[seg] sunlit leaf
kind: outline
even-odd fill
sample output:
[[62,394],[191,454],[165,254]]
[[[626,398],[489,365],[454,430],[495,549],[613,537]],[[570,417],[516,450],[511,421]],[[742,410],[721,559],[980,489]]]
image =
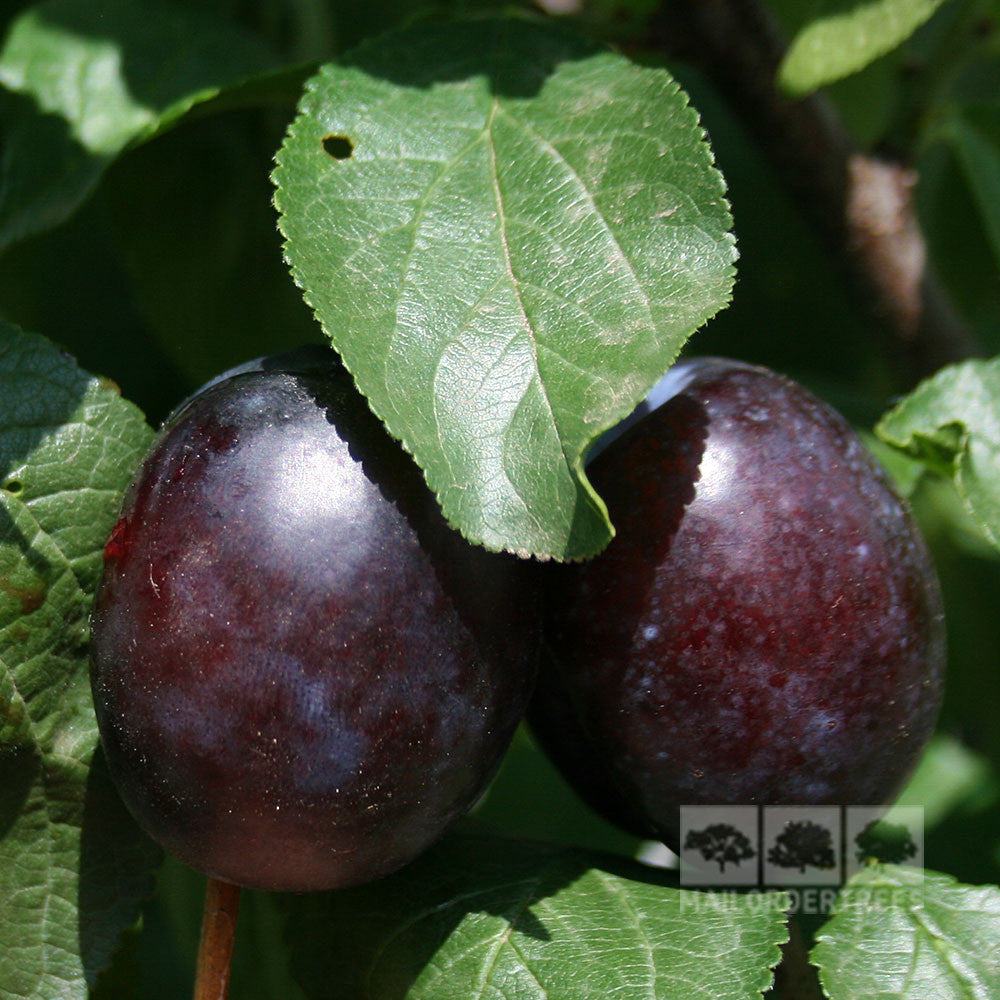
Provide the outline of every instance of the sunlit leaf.
[[152,434],[137,409],[44,340],[0,322],[0,766],[0,999],[86,998],[88,985],[108,960],[122,930],[137,919],[139,902],[151,889],[150,869],[158,854],[125,813],[96,750],[98,738],[88,679],[88,616],[105,539],[116,515],[119,498]]
[[983,533],[995,546],[1000,547],[1000,357],[989,361],[974,360],[943,369],[921,385],[884,416],[876,428],[877,435],[888,443],[918,458],[933,471],[951,477],[968,511]]
[[695,112],[666,71],[639,67],[548,25],[513,19],[422,26],[386,36],[314,77],[278,157],[276,200],[294,276],[372,407],[421,465],[449,520],[471,539],[491,547],[570,559],[596,553],[611,537],[605,509],[582,473],[582,457],[589,441],[628,413],[670,363],[688,335],[727,302],[733,280],[734,249],[724,188]]
[[21,13],[12,23],[0,49],[0,107],[5,146],[0,176],[0,248],[64,221],[94,188],[107,165],[125,149],[172,125],[197,104],[271,67],[272,61],[262,44],[236,27],[207,13],[147,0],[48,0]]
[[366,887],[297,899],[289,910],[294,969],[309,1000],[576,1000],[616,997],[638,1000],[750,1000],[769,987],[781,944],[787,937],[784,895],[728,896],[677,889],[658,871],[608,856],[492,837],[456,836],[393,877]]
[[944,0],[824,0],[811,20],[800,29],[791,43],[779,70],[779,82],[787,92],[798,95],[805,94],[859,70],[902,43],[922,24],[928,20]]
[[810,958],[819,967],[822,985],[830,1000],[929,1000],[993,1000],[1000,990],[1000,890],[996,886],[964,886],[948,876],[904,866],[878,865],[860,871],[841,892],[834,914],[818,936]]

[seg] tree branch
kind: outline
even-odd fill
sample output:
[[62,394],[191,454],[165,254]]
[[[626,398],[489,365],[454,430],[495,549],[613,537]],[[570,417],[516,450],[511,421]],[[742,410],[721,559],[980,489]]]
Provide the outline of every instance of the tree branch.
[[805,214],[841,263],[857,296],[887,334],[886,353],[904,364],[907,382],[926,376],[942,365],[965,358],[974,350],[971,338],[927,265],[925,246],[912,198],[916,174],[905,166],[876,159],[858,152],[831,103],[821,93],[796,101],[779,92],[774,82],[786,44],[773,20],[757,0],[664,0],[651,28],[658,46],[705,70],[747,124]]
[[819,982],[816,968],[810,964],[805,937],[795,916],[790,916],[788,924],[789,932],[789,939],[782,947],[782,959],[775,971],[775,980],[771,992],[767,995],[770,1000],[823,1000],[824,996]]
[[207,881],[194,993],[194,1000],[226,1000],[230,980],[231,964],[240,899],[240,887],[208,877]]

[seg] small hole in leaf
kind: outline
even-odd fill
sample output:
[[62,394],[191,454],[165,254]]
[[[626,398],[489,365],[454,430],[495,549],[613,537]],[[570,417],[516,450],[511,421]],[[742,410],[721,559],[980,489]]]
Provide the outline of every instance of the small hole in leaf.
[[22,490],[23,487],[20,481],[13,479],[4,484],[4,490],[14,495],[19,494]]
[[354,145],[352,141],[349,137],[341,135],[328,135],[323,140],[323,148],[328,155],[337,160],[346,160],[352,156],[354,149]]

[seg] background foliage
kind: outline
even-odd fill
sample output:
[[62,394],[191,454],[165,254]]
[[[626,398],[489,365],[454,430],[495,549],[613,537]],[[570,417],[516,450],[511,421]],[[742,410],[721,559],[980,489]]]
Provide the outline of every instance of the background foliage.
[[[441,58],[440,24],[491,4],[300,0],[52,0],[3,6],[0,27],[0,997],[175,998],[189,993],[203,883],[179,864],[159,856],[125,816],[103,772],[86,681],[86,613],[119,497],[155,427],[183,395],[231,364],[324,337],[284,259],[271,175],[281,145],[278,205],[295,275],[329,335],[350,338],[360,272],[397,307],[479,315],[492,291],[501,316],[558,339],[566,323],[591,324],[596,343],[624,324],[656,347],[632,350],[615,399],[599,397],[593,377],[606,362],[595,349],[584,360],[587,380],[530,369],[523,377],[564,396],[564,420],[527,420],[516,454],[548,449],[537,470],[500,466],[533,482],[551,521],[525,537],[491,514],[492,544],[562,556],[596,549],[608,527],[579,470],[588,438],[624,414],[705,318],[687,349],[765,363],[802,381],[861,427],[911,498],[940,569],[949,619],[949,684],[939,731],[901,800],[925,808],[927,881],[890,866],[860,873],[825,925],[795,924],[787,966],[810,949],[832,1000],[870,996],[1000,997],[1000,640],[993,620],[1000,595],[997,366],[1000,333],[1000,7],[989,0],[729,4],[604,0],[526,6],[512,31],[538,40],[495,70],[460,30],[452,44],[473,54],[458,66]],[[370,998],[654,996],[754,997],[767,988],[785,936],[783,901],[692,915],[674,877],[629,860],[644,848],[582,807],[523,733],[465,831],[392,880],[342,895],[290,899],[245,892],[233,996],[323,998],[335,986]],[[829,206],[840,179],[789,168],[802,144],[830,142],[816,121],[837,122],[835,166],[858,154],[908,168],[899,189],[913,199],[931,273],[924,299],[946,304],[932,323],[909,325],[857,275],[857,246]],[[365,120],[395,168],[372,181],[360,139],[338,192],[338,239],[368,248],[353,276],[342,251],[296,219],[295,187],[318,183],[295,145],[318,115],[346,115],[321,127],[353,136],[376,87],[380,111]],[[716,49],[736,8],[751,10],[791,43],[770,63]],[[512,303],[510,275],[558,247],[567,251],[566,271],[547,263],[539,283],[551,297],[551,274],[568,278],[557,309]],[[630,115],[569,115],[565,102],[626,91]],[[428,445],[397,402],[374,403],[419,457]],[[457,268],[471,245],[478,265],[450,289],[433,270],[435,244]],[[578,251],[598,230],[618,248],[632,275]],[[416,281],[398,285],[394,225],[411,239]],[[492,234],[489,214],[497,205],[526,231]],[[483,144],[484,123],[505,114],[506,138]],[[695,264],[666,274],[648,261],[664,253]],[[450,515],[472,534],[486,502]],[[370,199],[344,233],[343,203]],[[432,194],[456,186],[467,214]],[[470,298],[467,282],[486,272],[497,279]],[[722,185],[683,92],[708,133]],[[293,128],[303,85],[324,64]],[[872,905],[886,889],[906,890],[891,907]],[[387,307],[370,296],[360,303],[370,319]],[[322,294],[310,266],[337,278]],[[822,115],[800,96],[821,87]],[[363,337],[355,373],[385,360],[364,356]],[[740,256],[733,286],[730,217]],[[809,989],[778,975],[786,997]],[[562,462],[561,480],[545,485],[543,473]],[[417,204],[434,226],[412,223]]]

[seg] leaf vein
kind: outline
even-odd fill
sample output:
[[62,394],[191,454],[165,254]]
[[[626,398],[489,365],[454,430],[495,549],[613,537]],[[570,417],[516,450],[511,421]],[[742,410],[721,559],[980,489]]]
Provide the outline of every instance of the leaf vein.
[[410,277],[420,229],[432,196],[447,176],[449,168],[457,163],[484,138],[485,132],[481,131],[450,159],[442,162],[436,175],[418,200],[414,217],[410,226],[405,228],[412,228],[412,237],[401,266],[401,275],[400,290],[395,302],[395,320],[383,358],[382,372],[385,397],[397,415],[399,411],[391,388],[388,367],[393,355],[393,346],[398,337],[399,325],[399,312]]
[[578,187],[582,197],[591,208],[594,216],[600,223],[613,249],[631,277],[640,300],[644,306],[650,327],[655,329],[650,300],[640,280],[630,259],[625,252],[601,211],[597,207],[593,194],[588,188],[580,176],[554,145],[534,130],[527,123],[513,115],[504,112],[505,116],[525,132],[567,171]]
[[[537,380],[541,395],[561,442],[565,436],[561,432],[557,414],[544,381],[540,376],[540,369],[538,361],[538,342],[531,325],[521,291],[521,283],[514,270],[507,231],[507,218],[499,178],[495,142],[493,138],[493,125],[498,111],[502,110],[498,100],[494,99],[487,126],[490,139],[488,143],[492,184],[500,229],[500,239],[506,271],[509,278],[524,321],[523,327],[534,356],[535,371],[539,373]],[[526,507],[530,507],[524,496],[520,497]],[[571,465],[567,458],[567,466]],[[565,456],[565,444],[563,450]]]

